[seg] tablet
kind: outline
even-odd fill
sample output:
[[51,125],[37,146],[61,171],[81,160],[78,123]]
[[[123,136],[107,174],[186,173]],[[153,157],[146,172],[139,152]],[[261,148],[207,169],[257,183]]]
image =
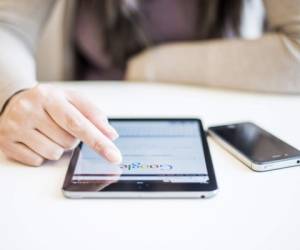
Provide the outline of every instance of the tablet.
[[129,197],[136,198],[205,198],[214,195],[217,190],[217,184],[205,133],[201,121],[197,119],[165,119],[150,118],[146,119],[110,119],[110,123],[119,132],[119,138],[114,142],[123,154],[123,162],[119,165],[111,164],[82,142],[73,152],[63,187],[63,192],[66,197],[71,198],[125,198]]

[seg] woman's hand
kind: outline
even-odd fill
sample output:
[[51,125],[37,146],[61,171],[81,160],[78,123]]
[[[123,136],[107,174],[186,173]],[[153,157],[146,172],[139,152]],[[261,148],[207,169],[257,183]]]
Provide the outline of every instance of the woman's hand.
[[106,116],[93,104],[85,98],[77,93],[67,90],[62,90],[52,86],[46,85],[40,85],[30,89],[16,94],[9,102],[0,118],[0,148],[7,157],[22,163],[34,166],[38,166],[42,164],[44,160],[59,160],[65,150],[73,147],[81,140],[109,161],[116,164],[122,162],[122,157],[120,152],[112,141],[118,137],[117,133],[109,124]]

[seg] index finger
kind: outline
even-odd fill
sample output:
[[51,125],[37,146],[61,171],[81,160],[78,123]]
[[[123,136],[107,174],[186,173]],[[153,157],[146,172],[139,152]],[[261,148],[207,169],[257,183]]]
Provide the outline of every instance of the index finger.
[[79,110],[81,114],[82,114],[107,136],[111,139],[113,140],[117,139],[118,135],[116,131],[108,122],[107,116],[92,102],[87,98],[85,98],[82,94],[72,90],[68,90],[67,92],[66,90],[67,97],[69,102]]
[[79,110],[66,100],[62,99],[58,99],[56,102],[51,105],[45,106],[46,110],[52,118],[57,124],[75,137],[81,140],[88,145],[97,152],[103,156],[109,161],[113,163],[118,164],[122,162],[122,156],[118,148],[114,145],[112,141],[107,138],[97,127],[82,114]]

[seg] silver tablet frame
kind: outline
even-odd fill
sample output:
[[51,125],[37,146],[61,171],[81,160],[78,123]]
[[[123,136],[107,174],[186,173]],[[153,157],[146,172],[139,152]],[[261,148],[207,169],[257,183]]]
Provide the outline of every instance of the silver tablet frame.
[[63,190],[63,193],[65,197],[74,199],[97,198],[120,198],[118,199],[127,198],[210,198],[216,195],[218,191],[218,189],[211,191],[178,191],[168,192],[160,191],[156,192],[150,191],[152,192],[135,191],[129,192],[123,191],[115,192],[111,191],[107,192],[75,192]]

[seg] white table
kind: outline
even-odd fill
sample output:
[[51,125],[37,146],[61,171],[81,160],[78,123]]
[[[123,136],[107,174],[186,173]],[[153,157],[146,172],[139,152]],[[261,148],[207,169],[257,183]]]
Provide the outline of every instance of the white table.
[[[173,249],[216,249],[245,250],[250,249],[277,250],[300,249],[300,167],[264,173],[253,172],[226,152],[211,140],[209,142],[220,190],[216,197],[206,200],[197,199],[185,200],[113,200],[109,199],[99,200],[71,200],[63,197],[61,189],[70,155],[65,155],[62,160],[37,168],[31,168],[7,161],[4,156],[0,154],[0,250],[6,250],[95,249]],[[110,83],[77,83],[62,85],[64,87],[73,88],[88,94],[108,115],[116,117],[194,116],[202,118],[205,126],[235,121],[251,120],[261,125],[293,145],[300,148],[300,121],[299,116],[300,96],[270,95],[227,91],[169,85]]]

